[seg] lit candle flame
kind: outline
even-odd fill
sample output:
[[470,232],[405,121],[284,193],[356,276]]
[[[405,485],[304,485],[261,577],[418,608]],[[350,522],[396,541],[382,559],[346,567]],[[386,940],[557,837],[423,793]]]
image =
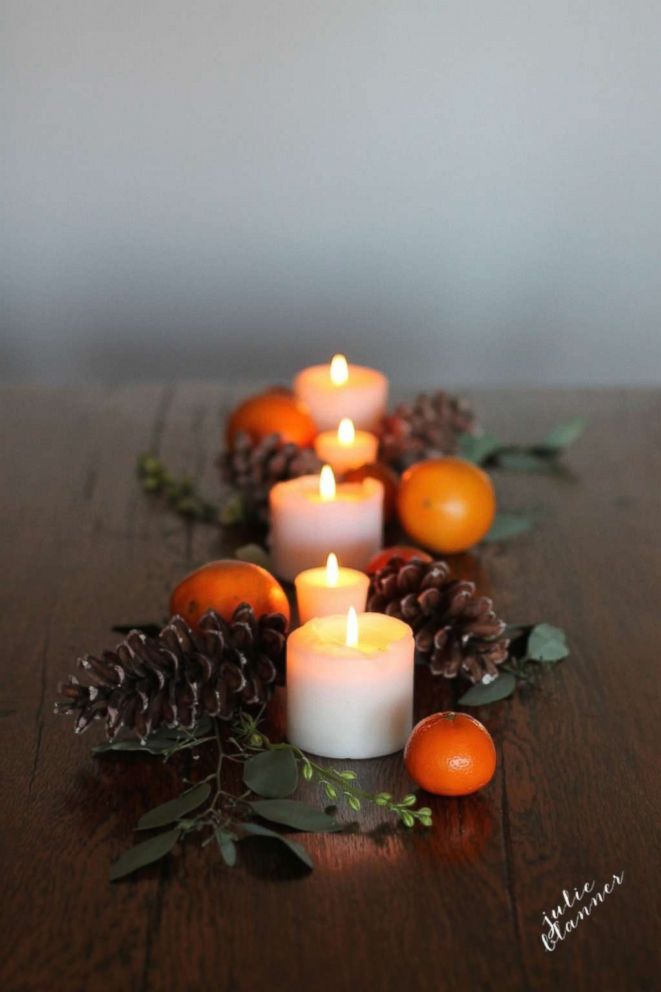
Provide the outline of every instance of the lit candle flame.
[[321,470],[319,488],[320,496],[323,501],[331,501],[335,499],[336,491],[336,486],[335,477],[332,469],[330,465],[324,465]]
[[345,385],[349,377],[349,372],[347,360],[345,356],[341,354],[336,354],[332,359],[330,365],[330,378],[333,385],[340,386]]
[[343,418],[338,426],[337,437],[340,444],[344,446],[349,446],[353,444],[355,440],[355,429],[353,421],[349,418]]
[[348,611],[347,616],[345,645],[348,647],[357,647],[359,642],[359,632],[358,619],[355,608],[351,606]]
[[327,558],[326,569],[326,584],[330,587],[336,587],[338,583],[339,572],[338,561],[337,557],[334,553],[330,553]]

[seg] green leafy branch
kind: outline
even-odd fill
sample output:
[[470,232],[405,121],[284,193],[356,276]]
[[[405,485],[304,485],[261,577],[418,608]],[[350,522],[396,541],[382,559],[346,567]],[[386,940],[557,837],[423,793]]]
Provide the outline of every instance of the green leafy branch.
[[518,445],[501,442],[491,434],[486,433],[479,435],[462,434],[459,438],[459,452],[462,457],[476,464],[489,468],[500,468],[514,471],[531,473],[544,472],[563,472],[560,460],[562,454],[581,437],[587,424],[583,418],[575,417],[552,428],[541,441],[530,445]]
[[170,473],[161,460],[150,454],[143,454],[138,458],[137,473],[144,491],[156,497],[161,497],[171,509],[186,519],[208,523],[219,523],[220,507],[204,497],[198,492],[192,479],[186,475],[177,478]]
[[567,657],[570,653],[565,633],[562,629],[546,623],[534,625],[520,625],[508,627],[507,632],[510,637],[510,655],[508,661],[500,667],[500,672],[498,676],[485,680],[473,686],[459,698],[458,703],[463,706],[474,707],[488,705],[510,697],[514,692],[518,683],[533,683],[539,665],[554,664]]
[[270,787],[276,767],[281,768],[284,774],[289,768],[292,778],[298,776],[297,765],[305,781],[317,781],[329,801],[344,800],[352,811],[359,812],[363,803],[371,803],[397,816],[406,828],[412,828],[416,822],[428,827],[432,825],[432,810],[427,807],[416,807],[417,797],[409,793],[397,802],[389,792],[372,793],[361,788],[357,781],[357,773],[352,770],[342,770],[322,765],[310,758],[299,748],[287,742],[274,743],[259,729],[257,724],[249,714],[242,712],[238,729],[239,737],[247,742],[247,747],[259,753],[251,761],[247,767],[248,778],[243,777],[255,792]]
[[[93,749],[96,754],[114,751],[135,751],[159,756],[166,762],[179,752],[215,745],[216,751],[216,769],[199,781],[184,783],[188,786],[181,794],[144,814],[135,829],[161,831],[130,848],[111,866],[110,879],[115,881],[165,857],[181,842],[193,835],[200,835],[203,848],[215,841],[225,865],[232,867],[237,863],[237,845],[249,838],[265,838],[278,842],[281,849],[294,856],[308,868],[314,867],[309,852],[298,842],[259,821],[303,832],[335,832],[344,829],[330,812],[291,797],[299,785],[299,773],[305,782],[317,778],[328,800],[344,799],[351,810],[358,812],[363,802],[370,802],[397,816],[405,827],[432,826],[432,811],[427,807],[416,807],[417,798],[411,793],[396,802],[388,792],[372,793],[360,788],[355,771],[323,767],[293,745],[273,742],[260,730],[261,714],[255,718],[240,710],[230,738],[224,740],[219,721],[204,718],[192,731],[181,728],[162,729],[150,735],[144,744],[132,739],[119,739]],[[224,772],[226,762],[241,764],[244,789],[231,790],[226,787]]]
[[[503,443],[488,433],[479,435],[463,434],[458,438],[459,454],[467,460],[489,469],[504,469],[518,472],[568,474],[561,461],[562,454],[580,438],[586,428],[586,420],[578,417],[557,425],[538,443],[526,446]],[[530,530],[533,523],[533,516],[525,513],[498,512],[490,529],[482,541],[487,544],[508,540]]]

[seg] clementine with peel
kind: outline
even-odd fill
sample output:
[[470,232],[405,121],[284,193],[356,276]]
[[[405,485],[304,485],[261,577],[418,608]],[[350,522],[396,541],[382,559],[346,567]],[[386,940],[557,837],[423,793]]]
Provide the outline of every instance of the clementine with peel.
[[181,615],[193,628],[207,610],[215,610],[226,620],[230,620],[236,608],[245,602],[251,605],[257,617],[267,613],[281,613],[290,622],[290,607],[285,592],[279,583],[266,569],[252,563],[231,559],[211,561],[190,573],[175,587],[170,600],[170,615]]
[[239,432],[245,432],[256,442],[274,433],[280,434],[284,442],[291,442],[303,447],[312,447],[317,431],[314,422],[306,407],[291,394],[282,390],[272,390],[248,398],[235,409],[229,418],[226,435],[228,444],[232,446],[234,439]]
[[403,474],[398,493],[398,511],[402,525],[410,537],[437,552],[454,553],[465,551],[483,538],[491,527],[496,511],[495,491],[489,475],[476,465],[455,456],[428,460],[415,464]]
[[404,754],[405,767],[412,779],[425,790],[438,795],[451,796],[468,795],[484,787],[493,777],[496,766],[496,750],[492,737],[482,723],[470,715],[448,711],[434,714],[420,721],[413,729],[407,743]]

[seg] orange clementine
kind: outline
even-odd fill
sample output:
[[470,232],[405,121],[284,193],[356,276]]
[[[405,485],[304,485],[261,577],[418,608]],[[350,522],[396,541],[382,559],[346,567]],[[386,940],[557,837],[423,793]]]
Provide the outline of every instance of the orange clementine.
[[407,743],[404,754],[406,769],[413,780],[426,791],[440,795],[451,796],[468,795],[484,787],[492,779],[496,765],[496,751],[493,739],[483,724],[468,714],[449,712],[440,712],[423,719],[413,729]]
[[388,466],[382,463],[370,463],[348,471],[343,475],[343,479],[350,482],[359,482],[366,478],[373,478],[381,482],[384,487],[384,519],[386,523],[392,520],[395,516],[398,485],[398,478],[395,472]]
[[239,604],[249,603],[257,616],[267,613],[283,613],[288,624],[290,619],[290,608],[285,592],[279,583],[266,569],[251,563],[230,559],[211,561],[190,573],[173,590],[170,601],[170,614],[182,616],[191,626],[195,626],[206,611],[213,609],[228,621]]
[[431,556],[426,552],[420,549],[414,547],[402,545],[395,545],[384,549],[376,554],[370,561],[365,570],[369,574],[374,574],[387,565],[390,560],[395,557],[401,558],[408,562],[414,559],[427,563],[432,561]]
[[273,433],[279,433],[284,441],[295,443],[303,447],[312,447],[317,431],[314,422],[306,407],[291,394],[283,390],[274,389],[248,398],[235,409],[229,419],[226,432],[227,442],[231,446],[237,433],[246,432],[255,442]]
[[493,521],[497,509],[493,484],[488,474],[476,465],[457,457],[447,457],[420,462],[408,469],[403,475],[398,492],[398,511],[402,525],[410,537],[437,552],[452,553],[465,551],[484,537]]

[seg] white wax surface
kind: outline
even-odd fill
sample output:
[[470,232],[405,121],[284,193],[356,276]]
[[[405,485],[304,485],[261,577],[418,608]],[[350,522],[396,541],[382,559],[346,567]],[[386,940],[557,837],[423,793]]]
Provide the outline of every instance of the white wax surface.
[[337,584],[333,586],[328,585],[327,567],[323,566],[306,570],[297,575],[295,581],[299,620],[303,624],[316,617],[340,614],[345,615],[352,605],[358,614],[365,610],[369,580],[366,574],[358,570],[341,567],[338,572]]
[[342,418],[351,418],[356,428],[374,431],[386,410],[389,384],[387,377],[377,370],[350,364],[348,382],[337,386],[330,380],[330,365],[319,365],[306,368],[295,377],[293,386],[296,396],[307,405],[319,431],[336,430]]
[[336,488],[336,497],[332,500],[322,500],[319,494],[319,476],[305,476],[276,484],[270,491],[270,512],[271,522],[270,545],[275,575],[291,582],[303,570],[324,564],[330,551],[335,553],[344,566],[362,571],[382,545],[383,517],[383,485],[376,480],[369,478],[357,483],[339,483]]
[[346,616],[342,615],[313,619],[290,634],[287,644],[287,735],[290,742],[311,753],[332,758],[368,758],[392,753],[403,748],[412,728],[413,696],[414,643],[411,628],[400,620],[377,613],[359,614],[359,646],[354,648],[345,646]]
[[349,444],[345,444],[339,441],[336,430],[320,432],[315,441],[315,450],[321,461],[330,465],[337,476],[349,470],[377,461],[378,438],[371,432],[360,430],[356,431],[354,441]]

